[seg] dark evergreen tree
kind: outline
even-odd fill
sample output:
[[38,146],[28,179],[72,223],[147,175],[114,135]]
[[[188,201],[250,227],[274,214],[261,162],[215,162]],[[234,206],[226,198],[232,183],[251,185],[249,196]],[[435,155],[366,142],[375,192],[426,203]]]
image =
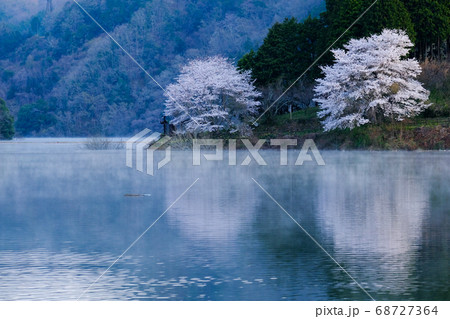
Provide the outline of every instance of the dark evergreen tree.
[[12,139],[15,133],[14,126],[14,119],[6,105],[5,101],[0,98],[0,139]]
[[450,61],[450,0],[402,0],[409,11],[417,33],[416,46],[416,57],[421,60],[430,59],[442,59],[445,51],[447,57]]
[[[320,50],[323,49],[323,26],[321,20],[309,17],[303,22],[299,24],[295,18],[287,19],[282,23],[277,23],[269,30],[268,34],[263,43],[256,53],[252,50],[241,59],[238,63],[239,68],[252,71],[253,76],[256,80],[258,85],[264,85],[282,80],[287,86],[309,67],[319,54]],[[317,73],[319,69],[315,69],[308,74],[309,78],[313,78],[312,74]]]
[[258,50],[257,54],[253,57],[252,51],[249,56],[244,56],[243,61],[237,64],[239,67],[244,68],[251,66],[252,73],[258,84],[266,84],[275,80],[289,72],[292,72],[292,68],[296,67],[298,57],[299,28],[296,18],[287,19],[282,23],[276,23],[269,31],[262,45]]
[[[380,33],[384,28],[395,29],[401,29],[407,32],[410,38],[414,41],[415,37],[414,27],[409,13],[401,0],[380,0],[372,6],[374,0],[326,0],[326,7],[327,11],[322,15],[328,30],[329,40],[330,44],[341,35],[360,17],[361,17],[344,35],[337,45],[342,45],[352,38],[357,38],[366,37],[376,33]],[[360,16],[370,7],[371,7],[363,16]]]

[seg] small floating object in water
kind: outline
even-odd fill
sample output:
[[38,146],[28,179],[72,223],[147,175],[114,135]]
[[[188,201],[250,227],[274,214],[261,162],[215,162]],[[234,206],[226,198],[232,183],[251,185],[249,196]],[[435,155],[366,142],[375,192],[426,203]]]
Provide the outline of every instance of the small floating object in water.
[[151,194],[126,194],[123,196],[128,197],[151,197]]

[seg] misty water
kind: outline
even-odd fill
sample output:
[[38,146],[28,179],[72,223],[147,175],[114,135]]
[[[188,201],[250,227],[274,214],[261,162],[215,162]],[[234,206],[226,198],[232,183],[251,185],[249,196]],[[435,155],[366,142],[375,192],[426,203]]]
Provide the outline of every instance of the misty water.
[[[82,296],[81,300],[370,300],[367,294],[322,251],[253,180],[257,181],[338,262],[377,300],[449,300],[449,272],[450,152],[321,152],[327,165],[318,167],[313,161],[297,167],[293,165],[297,153],[291,153],[290,166],[279,166],[279,153],[273,150],[261,152],[269,165],[228,166],[227,158],[221,162],[204,162],[198,167],[192,166],[192,152],[174,152],[172,162],[150,176],[125,166],[125,150],[91,151],[84,149],[80,139],[26,139],[0,143],[0,300],[76,300],[195,180],[200,178],[131,249]],[[238,164],[248,154],[238,151]],[[144,197],[129,197],[124,194],[152,194]]]

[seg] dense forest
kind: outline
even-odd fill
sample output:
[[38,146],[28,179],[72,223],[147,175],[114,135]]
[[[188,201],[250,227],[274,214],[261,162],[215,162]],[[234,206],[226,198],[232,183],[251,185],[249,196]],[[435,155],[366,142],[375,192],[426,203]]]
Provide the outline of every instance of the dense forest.
[[[4,99],[16,120],[17,136],[45,136],[126,135],[145,128],[160,129],[159,124],[164,105],[164,92],[131,61],[73,1],[19,0],[3,0],[0,7],[0,97]],[[267,1],[249,0],[229,0],[223,1],[191,0],[83,0],[79,3],[164,87],[171,83],[183,65],[189,60],[200,57],[219,54],[237,61],[243,54],[260,46],[269,27],[290,15],[300,20],[309,15],[316,16],[325,8],[322,0],[271,0]]]
[[[283,98],[278,101],[267,116],[285,112],[289,109],[313,106],[313,86],[318,77],[323,76],[319,67],[333,62],[331,53],[321,54],[331,47],[342,47],[349,39],[363,37],[380,32],[385,28],[405,30],[416,46],[410,53],[420,61],[450,61],[450,2],[446,0],[379,0],[375,5],[373,0],[283,0],[279,1],[237,0],[216,1],[200,0],[84,0],[79,3],[164,87],[173,82],[182,67],[193,59],[216,55],[221,55],[236,62],[240,70],[250,70],[257,87],[262,93],[261,110],[272,104],[303,72],[308,71]],[[44,136],[129,135],[146,127],[160,130],[159,123],[164,107],[164,92],[116,45],[104,33],[73,1],[63,0],[5,0],[0,5],[0,94],[15,117],[15,125],[18,136]],[[442,80],[435,86],[443,88]],[[317,60],[313,68],[308,68]],[[358,19],[367,10],[366,15]]]

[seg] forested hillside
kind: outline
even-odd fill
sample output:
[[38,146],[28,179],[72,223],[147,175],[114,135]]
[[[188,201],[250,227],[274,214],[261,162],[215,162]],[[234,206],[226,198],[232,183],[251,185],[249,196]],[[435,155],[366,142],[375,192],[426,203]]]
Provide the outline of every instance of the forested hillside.
[[[133,133],[146,127],[158,128],[164,100],[163,91],[132,62],[73,1],[59,0],[2,0],[0,7],[0,98],[4,99],[16,120],[17,134],[23,136],[37,135],[48,136],[123,135]],[[293,17],[300,21],[310,15],[314,17],[324,10],[324,0],[230,0],[220,1],[196,0],[80,0],[81,5],[134,57],[164,87],[173,81],[182,66],[190,59],[218,54],[238,60],[245,53],[260,46],[269,29],[274,23],[283,21],[287,17]]]

